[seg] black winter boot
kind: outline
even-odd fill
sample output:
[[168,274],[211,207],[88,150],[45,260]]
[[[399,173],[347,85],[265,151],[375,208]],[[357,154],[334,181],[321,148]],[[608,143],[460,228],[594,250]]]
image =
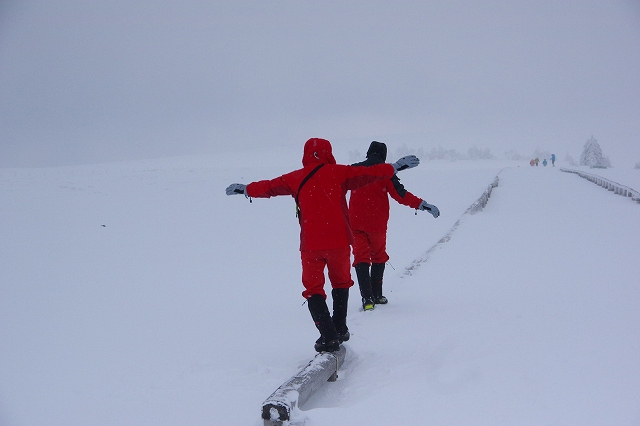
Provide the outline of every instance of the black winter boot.
[[356,274],[358,281],[360,292],[362,298],[363,310],[372,310],[374,307],[374,303],[372,287],[371,277],[369,273],[369,264],[362,262],[355,265]]
[[373,263],[371,267],[371,285],[372,287],[373,299],[376,304],[384,304],[388,303],[388,299],[382,295],[383,278],[385,267],[385,263]]
[[333,314],[332,319],[339,337],[340,342],[348,341],[350,337],[350,333],[346,324],[347,313],[349,292],[349,288],[337,288],[332,290],[333,306]]
[[313,295],[307,299],[310,313],[315,324],[321,335],[321,336],[316,342],[315,347],[316,351],[321,352],[325,351],[330,352],[338,351],[340,342],[336,329],[328,309],[325,298],[321,295]]

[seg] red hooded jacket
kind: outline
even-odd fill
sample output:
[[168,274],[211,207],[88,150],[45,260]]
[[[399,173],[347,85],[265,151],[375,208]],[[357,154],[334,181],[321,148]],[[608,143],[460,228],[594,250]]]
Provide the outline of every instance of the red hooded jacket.
[[[394,175],[395,171],[392,165],[384,163],[369,167],[359,166],[338,165],[333,157],[331,143],[324,139],[312,138],[305,143],[302,168],[273,179],[254,182],[247,185],[246,194],[251,197],[266,198],[281,195],[297,196],[300,209],[300,251],[307,251],[334,249],[353,244],[353,236],[349,222],[347,202],[345,197],[348,190],[353,190],[380,180],[386,181]],[[298,195],[298,191],[303,180],[320,164],[324,164],[302,187]]]
[[[401,204],[417,209],[421,203],[422,199],[407,191],[396,175],[387,179],[380,180],[369,185],[351,192],[349,203],[349,210],[350,222],[354,230],[369,232],[387,232],[390,205],[389,196]],[[386,157],[386,146],[378,142],[373,142],[368,153],[367,160],[352,166],[367,166],[372,167],[385,161]]]

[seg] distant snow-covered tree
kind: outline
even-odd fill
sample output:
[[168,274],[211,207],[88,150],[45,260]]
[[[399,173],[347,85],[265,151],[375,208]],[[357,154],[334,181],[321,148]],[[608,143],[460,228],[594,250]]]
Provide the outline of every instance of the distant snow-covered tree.
[[445,160],[449,161],[466,160],[495,159],[495,157],[489,148],[481,149],[475,146],[474,146],[468,150],[467,154],[460,153],[455,149],[444,149],[440,144],[437,148],[433,146],[428,152],[422,147],[417,149],[409,148],[404,143],[393,151],[398,158],[407,155],[413,154],[418,156],[418,158],[428,160]]
[[493,159],[494,157],[489,148],[485,148],[484,150],[481,149],[476,146],[470,147],[467,154],[469,159],[475,160],[480,159]]
[[527,160],[528,162],[528,158],[520,154],[514,150],[509,150],[504,153],[504,156],[506,160],[514,161],[518,161]]
[[602,150],[597,141],[592,135],[590,139],[588,139],[584,146],[584,148],[580,158],[580,165],[594,167],[605,168],[610,166],[610,162],[608,158],[604,156]]
[[389,144],[387,144],[388,149],[389,149],[387,157],[387,161],[394,160],[401,157],[408,155],[416,155],[420,159],[424,159],[426,156],[423,146],[416,149],[413,147],[408,147],[406,143],[401,143],[403,144],[392,150]]
[[357,149],[353,151],[348,151],[349,162],[351,163],[355,163],[361,161],[363,161],[363,159],[359,151]]
[[438,146],[438,148],[432,148],[427,156],[429,160],[444,160],[453,161],[465,159],[463,155],[459,153],[454,149],[445,150],[442,146]]
[[395,149],[396,156],[399,158],[407,155],[414,154],[412,151],[411,153],[409,149],[406,144],[407,143],[403,143],[403,144]]
[[543,159],[550,159],[551,155],[550,151],[546,150],[542,150],[538,148],[533,152],[531,158],[539,158],[540,161],[543,161]]
[[565,156],[564,161],[568,163],[568,164],[572,166],[576,166],[577,165],[573,157],[568,153]]

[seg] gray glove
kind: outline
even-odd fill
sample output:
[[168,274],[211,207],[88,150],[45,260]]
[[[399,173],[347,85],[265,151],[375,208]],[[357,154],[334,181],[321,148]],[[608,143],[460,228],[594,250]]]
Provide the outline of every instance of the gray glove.
[[415,155],[410,155],[401,158],[392,164],[396,172],[409,168],[415,167],[419,165],[420,161]]
[[246,185],[237,183],[233,183],[226,188],[226,194],[229,195],[234,195],[241,194],[246,195]]
[[418,208],[419,210],[423,211],[425,210],[432,214],[434,218],[435,218],[439,217],[440,213],[439,209],[434,205],[429,204],[425,201],[422,201]]

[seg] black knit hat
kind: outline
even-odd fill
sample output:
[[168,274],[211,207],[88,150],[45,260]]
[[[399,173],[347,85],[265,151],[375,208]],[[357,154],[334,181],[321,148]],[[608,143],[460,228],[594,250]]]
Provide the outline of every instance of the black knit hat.
[[385,144],[381,142],[373,141],[370,145],[369,149],[368,149],[366,157],[369,158],[373,155],[376,155],[381,158],[383,162],[386,161],[387,153],[387,148]]

